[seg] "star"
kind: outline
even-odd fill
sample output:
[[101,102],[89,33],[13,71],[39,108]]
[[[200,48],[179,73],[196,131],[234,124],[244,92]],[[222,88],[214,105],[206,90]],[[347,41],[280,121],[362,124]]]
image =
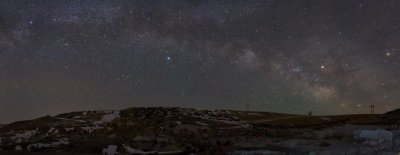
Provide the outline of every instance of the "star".
[[390,97],[388,95],[384,95],[384,98],[387,99]]
[[[394,96],[400,91],[399,72],[398,38],[399,27],[396,23],[379,21],[395,21],[400,9],[382,9],[383,8],[398,8],[400,4],[392,2],[376,5],[368,1],[359,2],[347,1],[340,3],[330,3],[318,1],[296,0],[289,8],[286,2],[275,3],[263,2],[248,3],[244,0],[235,1],[205,1],[200,3],[189,1],[166,1],[160,4],[148,2],[136,1],[110,3],[101,1],[86,2],[80,1],[29,1],[22,3],[15,1],[0,2],[0,50],[0,83],[8,85],[0,88],[0,108],[0,113],[11,118],[0,117],[0,124],[7,123],[13,120],[38,116],[56,106],[52,103],[60,103],[57,112],[68,112],[72,109],[92,109],[92,104],[99,107],[113,107],[115,102],[120,107],[142,106],[150,103],[154,106],[172,106],[215,108],[215,103],[221,103],[221,109],[240,109],[247,102],[258,105],[261,110],[271,111],[282,110],[293,106],[293,113],[303,113],[305,108],[320,108],[325,102],[334,108],[314,110],[317,114],[328,112],[330,114],[359,113],[372,102],[377,104],[393,103],[393,108],[400,108],[400,99]],[[16,105],[24,103],[34,111],[20,115]],[[376,111],[385,112],[385,108],[377,106]],[[345,112],[340,106],[344,103],[349,110]],[[67,94],[62,100],[58,99],[62,94]],[[97,96],[104,98],[99,104]],[[56,93],[48,88],[58,88]],[[319,95],[315,103],[312,98]],[[71,107],[69,103],[73,103],[77,106]],[[320,12],[327,9],[332,11]]]

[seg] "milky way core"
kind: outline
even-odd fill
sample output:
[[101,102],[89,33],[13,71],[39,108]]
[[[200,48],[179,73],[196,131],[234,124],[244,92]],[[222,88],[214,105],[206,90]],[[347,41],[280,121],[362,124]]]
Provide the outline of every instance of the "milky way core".
[[363,0],[342,1],[330,0],[214,0],[161,1],[143,0],[134,1],[64,0],[20,0],[1,0],[0,5],[0,123],[8,123],[13,121],[78,110],[119,109],[129,107],[147,106],[186,107],[210,109],[229,109],[244,110],[247,104],[250,110],[303,114],[311,110],[315,114],[334,114],[369,113],[369,105],[375,105],[375,112],[380,113],[400,107],[400,19],[400,0],[375,1]]

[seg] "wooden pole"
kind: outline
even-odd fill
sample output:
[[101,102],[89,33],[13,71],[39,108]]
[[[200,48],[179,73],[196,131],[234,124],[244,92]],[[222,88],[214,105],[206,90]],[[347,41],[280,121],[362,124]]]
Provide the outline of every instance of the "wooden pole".
[[371,110],[371,114],[374,114],[374,105],[372,105],[370,106]]

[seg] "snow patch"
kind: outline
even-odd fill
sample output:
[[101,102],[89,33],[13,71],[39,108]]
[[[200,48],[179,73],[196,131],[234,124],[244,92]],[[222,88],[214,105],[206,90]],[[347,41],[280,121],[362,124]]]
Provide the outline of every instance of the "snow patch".
[[93,124],[97,126],[99,126],[103,124],[105,122],[101,121],[94,121]]
[[120,111],[115,111],[111,114],[104,115],[102,118],[102,121],[107,123],[111,122],[115,119],[120,117]]
[[320,117],[320,119],[327,121],[331,121],[331,118],[324,117]]
[[393,133],[389,131],[383,130],[360,130],[362,131],[357,131],[354,133],[354,137],[357,139],[361,139],[361,138],[365,139],[364,144],[375,145],[381,143],[386,143],[390,145],[392,145],[393,135]]
[[119,154],[117,151],[118,146],[114,145],[108,145],[108,147],[107,148],[103,148],[102,153],[105,155],[112,155]]
[[34,130],[25,131],[24,133],[19,133],[9,138],[11,138],[11,140],[12,140],[16,143],[18,143],[27,142],[33,135],[37,133],[38,129]]
[[20,151],[22,150],[22,147],[20,145],[16,145],[15,148],[15,150]]
[[48,133],[53,133],[58,134],[58,129],[57,129],[53,127],[51,127],[48,131]]
[[201,126],[207,126],[210,125],[202,122],[196,121],[196,125],[197,124]]
[[82,116],[75,116],[72,118],[77,119],[82,118]]
[[69,143],[68,138],[60,138],[56,139],[57,141],[56,142],[52,142],[51,145],[55,146],[62,145],[68,145]]
[[50,147],[50,144],[44,143],[34,143],[36,144],[31,144],[27,146],[27,150],[30,151],[34,148],[37,149],[46,148]]
[[57,141],[49,143],[36,143],[28,145],[27,148],[28,151],[32,151],[32,149],[39,149],[46,148],[55,147],[59,147],[61,145],[67,145],[69,144],[68,139],[69,138],[60,138],[55,140],[57,140]]
[[123,146],[128,153],[131,154],[144,154],[145,152],[140,150],[134,149],[127,145],[123,144]]
[[91,133],[95,130],[103,128],[103,127],[98,126],[94,126],[92,127],[81,127],[81,129],[89,133]]
[[53,132],[55,128],[53,127],[51,127],[48,131],[48,133],[52,133]]

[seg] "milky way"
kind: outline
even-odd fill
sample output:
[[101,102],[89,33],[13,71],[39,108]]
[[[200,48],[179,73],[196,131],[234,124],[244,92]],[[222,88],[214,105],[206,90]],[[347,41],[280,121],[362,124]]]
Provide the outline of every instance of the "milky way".
[[0,4],[0,123],[33,118],[45,115],[80,110],[119,109],[135,106],[174,106],[213,109],[231,109],[244,110],[247,104],[250,110],[305,114],[310,110],[315,114],[332,114],[369,113],[369,105],[375,105],[375,111],[380,113],[400,107],[400,68],[400,0],[370,1],[273,0],[253,1],[247,0],[199,1],[195,0],[181,1],[106,1],[92,0],[22,1],[2,0]]

